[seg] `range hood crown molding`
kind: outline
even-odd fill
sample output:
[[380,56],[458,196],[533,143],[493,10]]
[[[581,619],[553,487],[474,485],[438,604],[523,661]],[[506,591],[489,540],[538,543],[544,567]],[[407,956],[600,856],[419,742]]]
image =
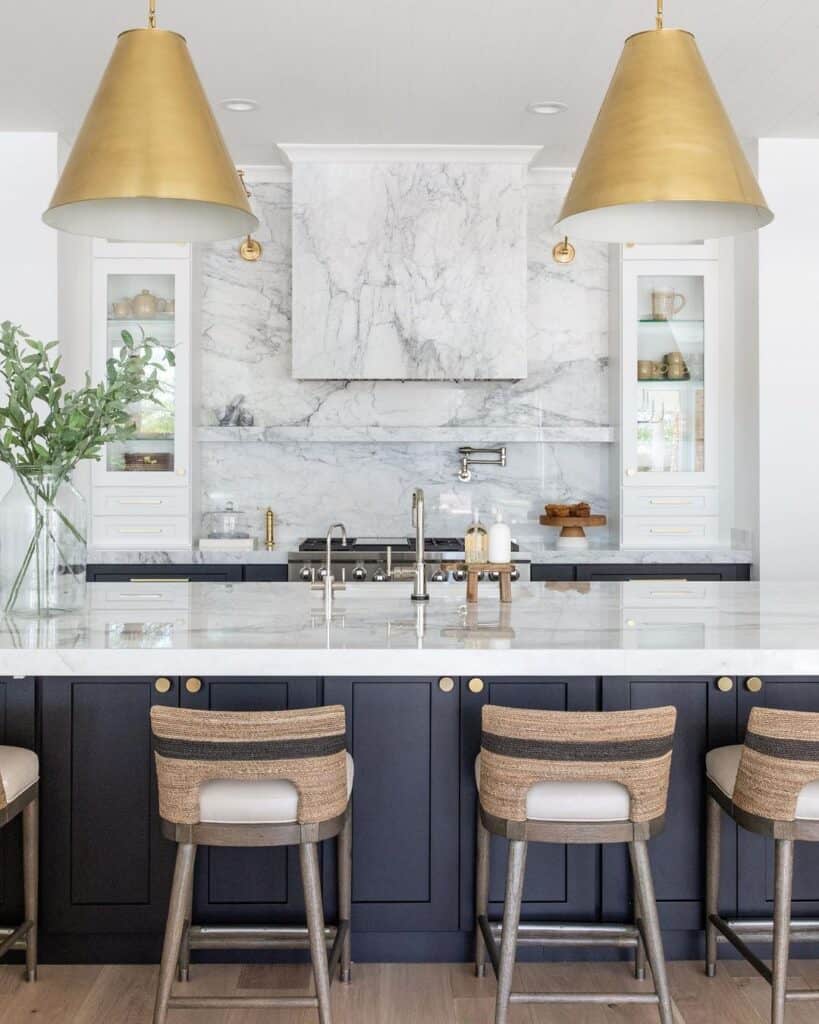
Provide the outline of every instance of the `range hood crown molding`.
[[512,164],[528,166],[541,150],[542,146],[407,144],[331,144],[277,143],[277,148],[288,165],[299,163],[361,163],[416,162],[451,163]]

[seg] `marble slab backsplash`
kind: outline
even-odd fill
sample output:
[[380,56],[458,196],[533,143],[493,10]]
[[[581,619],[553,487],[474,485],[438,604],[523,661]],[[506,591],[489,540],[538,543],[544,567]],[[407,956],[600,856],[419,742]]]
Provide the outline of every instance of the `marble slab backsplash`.
[[[416,485],[426,489],[429,534],[459,534],[477,506],[488,520],[491,508],[501,507],[518,537],[544,538],[537,519],[546,500],[565,498],[590,501],[596,511],[608,511],[608,444],[514,440],[547,427],[571,438],[608,424],[608,257],[605,245],[580,244],[575,262],[565,267],[552,262],[551,249],[557,239],[552,226],[566,187],[537,181],[527,188],[528,239],[527,378],[514,382],[470,381],[303,381],[292,377],[291,312],[291,185],[277,181],[253,180],[252,191],[264,253],[256,264],[240,260],[233,241],[203,247],[200,424],[201,511],[205,512],[233,500],[248,513],[255,535],[263,533],[260,510],[271,504],[278,516],[280,546],[289,547],[306,534],[323,534],[330,520],[341,519],[353,534],[403,534],[410,531],[410,493]],[[492,436],[488,443],[502,443],[509,428],[507,467],[476,467],[470,482],[457,480],[457,444],[476,443],[482,429]],[[217,428],[227,409],[237,402],[255,430],[226,429],[223,442]],[[348,441],[352,429],[370,430],[387,440]],[[598,530],[591,541],[606,544],[607,530]]]

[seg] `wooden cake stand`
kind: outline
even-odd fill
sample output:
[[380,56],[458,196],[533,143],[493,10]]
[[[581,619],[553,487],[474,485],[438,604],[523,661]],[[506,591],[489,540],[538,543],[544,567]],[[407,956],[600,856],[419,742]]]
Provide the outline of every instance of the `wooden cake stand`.
[[586,549],[589,545],[588,539],[585,533],[585,528],[605,526],[608,520],[605,515],[590,515],[585,517],[540,515],[539,520],[540,524],[543,525],[562,528],[556,543],[557,549]]

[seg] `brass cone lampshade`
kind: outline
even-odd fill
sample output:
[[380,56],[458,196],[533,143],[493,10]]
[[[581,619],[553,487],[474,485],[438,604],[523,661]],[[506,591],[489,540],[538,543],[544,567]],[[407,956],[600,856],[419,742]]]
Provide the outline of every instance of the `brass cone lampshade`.
[[692,36],[686,31],[662,28],[661,6],[657,28],[628,38],[556,224],[561,234],[598,241],[628,243],[682,243],[733,235],[763,227],[773,219]]
[[192,62],[185,39],[177,33],[151,27],[123,32],[120,36],[62,174],[43,221],[62,231],[123,241],[207,241],[238,237],[252,232],[258,225]]

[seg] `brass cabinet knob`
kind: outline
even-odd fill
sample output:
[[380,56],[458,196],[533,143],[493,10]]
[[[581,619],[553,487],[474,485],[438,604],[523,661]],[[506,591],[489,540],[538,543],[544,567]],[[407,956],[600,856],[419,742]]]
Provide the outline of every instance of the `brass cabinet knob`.
[[188,693],[195,694],[199,692],[202,688],[202,680],[197,677],[189,677],[185,683],[185,687]]
[[717,679],[717,686],[720,691],[725,693],[729,692],[733,689],[734,683],[733,679],[730,677],[724,676]]
[[453,677],[443,677],[439,679],[438,685],[440,690],[445,693],[449,693],[453,691],[455,684]]
[[471,693],[476,694],[481,693],[484,688],[484,681],[480,678],[476,677],[469,680],[468,684],[468,688]]
[[163,694],[168,693],[172,686],[171,680],[166,677],[160,677],[156,679],[154,686],[157,692]]
[[745,683],[746,689],[752,693],[757,693],[761,691],[763,683],[761,678],[754,676],[748,678]]

